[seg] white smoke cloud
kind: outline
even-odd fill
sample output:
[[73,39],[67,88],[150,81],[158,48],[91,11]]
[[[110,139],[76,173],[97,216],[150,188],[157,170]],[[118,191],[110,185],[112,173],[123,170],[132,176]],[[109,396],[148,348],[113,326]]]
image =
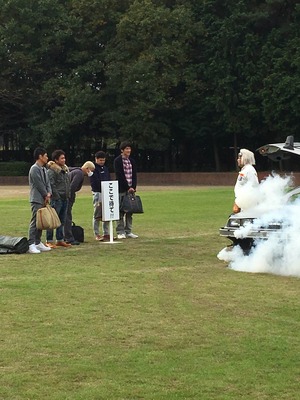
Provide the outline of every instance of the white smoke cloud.
[[[271,175],[256,188],[256,199],[255,203],[252,207],[244,209],[239,215],[249,217],[258,217],[255,221],[253,225],[247,224],[236,231],[235,238],[245,238],[251,229],[258,227],[267,225],[271,222],[283,222],[283,227],[274,233],[266,240],[256,240],[255,245],[251,250],[249,255],[245,255],[239,246],[234,246],[230,252],[227,247],[219,252],[218,258],[228,263],[228,267],[234,270],[256,273],[270,273],[279,275],[300,277],[300,248],[299,244],[300,232],[300,199],[292,203],[287,203],[286,192],[293,180],[289,177],[282,178],[278,175]],[[250,198],[254,198],[253,193]]]
[[248,210],[253,211],[254,208],[256,213],[262,214],[270,210],[286,203],[285,196],[287,190],[293,183],[293,178],[290,176],[282,177],[276,174],[273,174],[269,176],[257,186],[254,186],[250,183],[244,185],[243,189],[239,195],[236,199],[236,202],[244,212]]
[[234,233],[235,238],[239,239],[246,238],[252,229],[253,229],[254,225],[249,222],[250,223],[245,223],[245,225],[243,226],[235,232]]

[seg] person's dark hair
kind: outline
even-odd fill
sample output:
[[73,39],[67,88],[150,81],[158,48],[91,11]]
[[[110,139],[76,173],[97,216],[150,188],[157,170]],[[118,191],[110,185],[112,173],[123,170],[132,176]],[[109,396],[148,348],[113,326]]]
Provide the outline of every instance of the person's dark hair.
[[106,158],[106,153],[103,151],[97,151],[95,154],[95,158],[99,159],[100,158]]
[[35,149],[33,153],[33,156],[35,161],[38,160],[40,155],[42,156],[46,154],[47,152],[47,150],[45,148],[39,147]]
[[127,146],[128,147],[132,148],[132,146],[130,142],[129,141],[125,141],[121,143],[120,146],[120,150],[124,150]]
[[57,150],[55,150],[52,154],[52,160],[58,160],[61,155],[65,155],[65,152],[63,150],[59,149]]

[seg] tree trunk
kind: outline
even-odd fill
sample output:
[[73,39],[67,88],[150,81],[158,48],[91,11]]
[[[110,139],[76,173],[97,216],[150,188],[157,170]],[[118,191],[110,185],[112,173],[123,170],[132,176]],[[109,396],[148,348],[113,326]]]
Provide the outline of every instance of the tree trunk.
[[216,137],[213,133],[212,137],[213,143],[213,149],[215,164],[215,168],[216,172],[220,172],[220,163],[219,152],[216,139]]
[[[235,160],[237,160],[239,149],[238,150],[237,139],[237,135],[235,131],[234,133],[234,139],[233,137],[234,143],[234,152]],[[236,162],[236,169],[237,173],[239,170],[239,168]]]

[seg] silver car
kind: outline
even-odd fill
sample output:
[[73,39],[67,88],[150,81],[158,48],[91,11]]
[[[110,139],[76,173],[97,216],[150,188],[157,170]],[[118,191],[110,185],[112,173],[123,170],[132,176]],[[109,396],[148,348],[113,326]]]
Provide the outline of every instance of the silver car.
[[[281,210],[277,211],[278,218],[272,219],[265,223],[260,223],[263,220],[262,215],[254,215],[250,213],[256,212],[252,210],[230,215],[224,227],[220,228],[219,232],[221,236],[230,239],[232,243],[228,247],[239,245],[241,247],[245,254],[248,254],[252,247],[260,240],[267,240],[270,236],[280,232],[283,226],[284,221],[280,220]],[[288,136],[285,143],[268,144],[259,148],[258,150],[261,155],[270,157],[273,160],[280,160],[288,158],[292,154],[300,155],[300,143],[294,141],[292,136]],[[300,187],[296,187],[284,195],[283,204],[291,204],[298,196],[300,199]],[[247,232],[245,236],[241,237],[236,232],[247,226]]]

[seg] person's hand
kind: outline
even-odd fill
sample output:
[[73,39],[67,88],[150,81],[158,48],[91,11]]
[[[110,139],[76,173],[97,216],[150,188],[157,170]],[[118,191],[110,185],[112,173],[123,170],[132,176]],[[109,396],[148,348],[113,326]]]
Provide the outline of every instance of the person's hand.
[[45,202],[46,204],[50,202],[51,194],[49,193],[48,192],[45,198]]
[[235,203],[234,202],[233,209],[233,213],[239,213],[241,210],[239,206]]
[[128,192],[130,193],[134,193],[135,191],[135,189],[131,187],[132,188],[129,188]]

